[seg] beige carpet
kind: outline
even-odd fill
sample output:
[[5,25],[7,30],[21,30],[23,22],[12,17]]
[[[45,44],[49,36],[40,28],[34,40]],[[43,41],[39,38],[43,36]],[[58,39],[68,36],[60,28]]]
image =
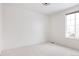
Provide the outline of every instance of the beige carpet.
[[78,56],[79,55],[79,51],[78,51],[68,48],[61,46],[49,43],[44,43],[46,44],[34,45],[36,46],[23,47],[14,49],[6,50],[8,51],[3,51],[3,54],[1,55],[6,56]]

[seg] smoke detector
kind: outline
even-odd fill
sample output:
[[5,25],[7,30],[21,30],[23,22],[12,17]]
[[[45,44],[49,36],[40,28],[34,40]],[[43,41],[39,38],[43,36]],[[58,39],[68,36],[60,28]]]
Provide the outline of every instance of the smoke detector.
[[50,5],[50,3],[42,3],[42,5],[46,6]]

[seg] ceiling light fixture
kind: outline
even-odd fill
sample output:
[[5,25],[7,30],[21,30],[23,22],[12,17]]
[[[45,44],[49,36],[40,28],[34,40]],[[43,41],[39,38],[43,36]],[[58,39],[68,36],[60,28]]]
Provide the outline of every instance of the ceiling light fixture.
[[46,6],[50,5],[50,3],[42,3],[42,5]]

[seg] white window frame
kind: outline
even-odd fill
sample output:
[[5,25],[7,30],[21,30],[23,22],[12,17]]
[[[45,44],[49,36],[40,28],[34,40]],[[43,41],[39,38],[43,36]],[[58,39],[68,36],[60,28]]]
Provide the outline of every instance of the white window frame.
[[[76,30],[78,29],[76,28],[78,24],[77,23],[76,21],[78,20],[77,17],[77,13],[79,13],[79,11],[74,12],[70,13],[69,13],[65,15],[65,38],[72,39],[78,39]],[[67,21],[67,17],[68,15],[72,15],[73,13],[75,18],[74,21],[75,21],[74,28],[75,32],[74,33],[74,38],[71,38],[71,36],[67,37],[68,33],[67,32],[68,29],[67,26],[68,28],[67,24],[68,26]],[[72,34],[71,33],[71,35],[72,35]],[[78,33],[78,35],[79,35],[79,34]]]

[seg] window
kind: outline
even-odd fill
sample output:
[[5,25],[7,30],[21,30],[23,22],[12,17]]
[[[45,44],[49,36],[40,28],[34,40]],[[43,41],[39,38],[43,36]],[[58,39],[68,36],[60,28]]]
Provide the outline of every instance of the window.
[[79,39],[79,13],[77,12],[75,13],[67,14],[66,17],[66,24],[65,28],[66,26],[65,31],[65,37],[68,38],[75,39]]

